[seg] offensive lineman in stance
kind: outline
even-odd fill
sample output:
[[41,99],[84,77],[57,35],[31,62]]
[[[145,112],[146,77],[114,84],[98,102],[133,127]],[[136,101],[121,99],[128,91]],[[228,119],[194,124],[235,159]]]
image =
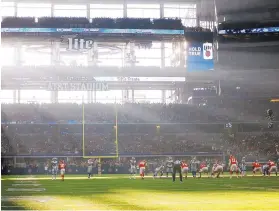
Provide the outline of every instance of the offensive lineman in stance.
[[160,178],[163,176],[164,166],[163,164],[161,165],[155,169],[154,176],[153,174],[153,179],[156,179],[154,178],[158,176],[158,173],[160,173]]
[[130,161],[130,179],[132,179],[132,176],[134,180],[136,177],[136,161],[134,157],[132,157],[132,159]]
[[209,173],[209,169],[206,162],[205,161],[201,163],[200,166],[199,175],[200,173],[200,177],[201,179],[201,174],[204,173],[206,173],[209,178],[209,174],[207,173]]
[[88,175],[88,179],[92,178],[90,177],[93,176],[92,174],[93,166],[94,162],[93,159],[89,159],[88,162],[88,167],[87,171]]
[[217,178],[219,178],[220,174],[223,173],[223,165],[221,163],[217,164],[219,163],[215,163],[212,168],[212,176],[216,175],[214,174],[217,173],[216,179]]
[[166,164],[167,170],[166,169],[167,176],[168,178],[168,174],[171,173],[172,175],[173,172],[174,162],[172,158],[173,157],[168,157]]
[[62,181],[64,181],[64,178],[66,165],[64,160],[61,160],[59,164],[59,167]]
[[254,163],[253,161],[252,167],[253,165],[253,176],[255,176],[255,174],[258,170],[260,173],[261,174],[263,174],[262,170],[262,166],[261,165],[258,161],[257,159]]
[[277,177],[278,173],[278,170],[276,165],[274,161],[269,160],[268,162],[269,168],[268,173],[270,174],[268,174],[270,177],[271,173],[272,172],[274,171]]
[[235,172],[237,176],[238,179],[239,168],[238,167],[238,163],[236,159],[233,155],[230,155],[229,162],[230,174],[230,178],[232,178],[233,172]]
[[57,158],[53,158],[51,162],[52,172],[52,180],[54,180],[55,179],[56,180],[57,173],[58,171],[58,163]]
[[176,160],[173,164],[174,164],[173,167],[173,172],[172,176],[173,178],[173,182],[175,182],[176,176],[176,172],[178,172],[180,176],[180,182],[182,182],[182,176],[181,165],[181,161],[180,160]]

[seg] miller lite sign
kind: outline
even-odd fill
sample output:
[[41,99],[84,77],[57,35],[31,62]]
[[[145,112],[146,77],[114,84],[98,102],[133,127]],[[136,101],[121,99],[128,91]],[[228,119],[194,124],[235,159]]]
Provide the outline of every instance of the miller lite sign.
[[203,43],[203,58],[206,60],[212,60],[213,58],[213,47],[212,43]]

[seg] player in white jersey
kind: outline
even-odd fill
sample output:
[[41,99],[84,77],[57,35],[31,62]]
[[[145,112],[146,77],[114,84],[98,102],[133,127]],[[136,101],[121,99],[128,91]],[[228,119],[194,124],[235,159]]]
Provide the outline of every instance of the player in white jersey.
[[167,169],[166,170],[167,176],[168,178],[168,174],[171,173],[172,175],[173,171],[174,162],[172,158],[173,157],[168,157],[167,162],[166,160],[166,165]]
[[217,174],[216,178],[219,178],[220,174],[223,173],[223,165],[221,164],[215,163],[212,168],[212,175],[213,177],[216,173]]
[[246,164],[245,157],[243,157],[241,163],[240,167],[241,169],[241,174],[242,178],[244,176],[246,176]]
[[56,180],[57,173],[58,171],[58,163],[57,158],[53,158],[51,162],[52,172],[52,180],[54,180],[55,179]]
[[157,178],[159,172],[160,176],[160,179],[163,175],[163,172],[165,167],[163,166],[165,165],[160,165],[162,166],[157,167],[155,170],[153,177],[154,180],[156,176]]
[[136,160],[133,156],[132,159],[130,161],[130,179],[133,179],[131,178],[135,179],[136,177]]
[[90,179],[93,175],[92,176],[93,166],[94,162],[93,159],[89,159],[88,162],[88,167],[87,171],[88,175],[88,179]]

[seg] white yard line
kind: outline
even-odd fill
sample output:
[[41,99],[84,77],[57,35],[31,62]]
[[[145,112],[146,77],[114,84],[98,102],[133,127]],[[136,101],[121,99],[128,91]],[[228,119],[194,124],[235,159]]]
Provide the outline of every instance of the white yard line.
[[24,183],[22,184],[12,184],[12,186],[41,186],[41,184],[37,184],[29,183],[30,184],[26,183],[28,184]]

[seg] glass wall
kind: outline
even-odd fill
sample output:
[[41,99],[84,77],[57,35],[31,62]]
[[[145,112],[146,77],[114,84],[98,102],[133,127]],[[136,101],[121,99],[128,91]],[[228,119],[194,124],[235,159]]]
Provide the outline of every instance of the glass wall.
[[[65,5],[53,4],[53,14],[51,10],[52,9],[51,4],[35,3],[18,3],[17,5],[13,2],[1,2],[1,16],[13,16],[26,17],[30,16],[34,17],[38,17],[51,16],[52,14],[56,17],[87,17],[88,14],[90,14],[90,18],[102,17],[115,18],[122,18],[127,12],[127,17],[134,18],[160,18],[160,4],[127,4],[127,11],[124,11],[124,4],[90,4],[89,9],[86,4],[69,5]],[[193,27],[197,25],[196,19],[197,14],[196,9],[196,4],[163,4],[163,13],[165,18],[181,18],[184,25],[189,27]]]
[[14,16],[15,16],[15,3],[13,2],[1,2],[1,7],[0,11],[1,17]]
[[184,26],[189,27],[194,27],[197,25],[196,18],[197,14],[196,9],[196,4],[164,4],[164,17],[169,18],[179,18],[181,19]]
[[20,93],[20,102],[23,103],[50,103],[50,91],[42,90],[21,90]]
[[86,5],[54,5],[54,17],[87,17],[87,9]]
[[158,4],[127,4],[127,17],[136,18],[160,18],[160,5]]
[[124,13],[123,8],[123,4],[90,4],[90,18],[104,17],[109,18],[122,18]]
[[51,4],[40,4],[22,3],[18,3],[17,6],[17,16],[22,17],[29,17],[27,16],[34,17],[47,17],[51,16]]

